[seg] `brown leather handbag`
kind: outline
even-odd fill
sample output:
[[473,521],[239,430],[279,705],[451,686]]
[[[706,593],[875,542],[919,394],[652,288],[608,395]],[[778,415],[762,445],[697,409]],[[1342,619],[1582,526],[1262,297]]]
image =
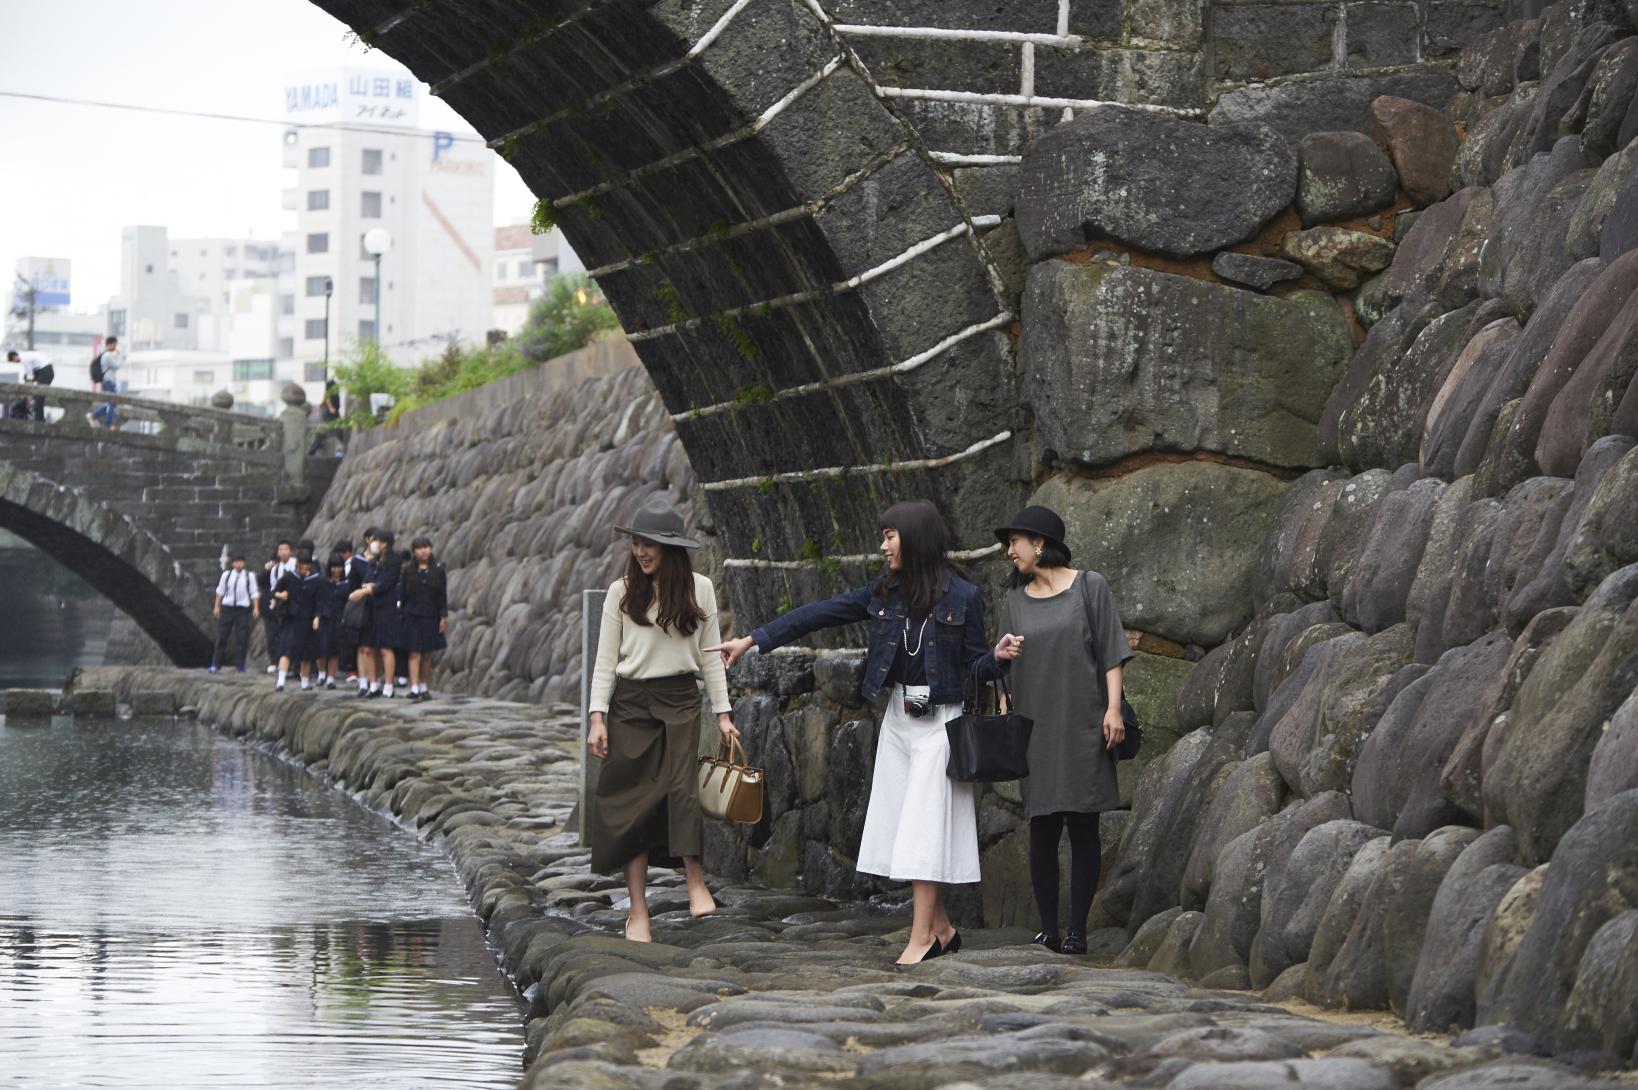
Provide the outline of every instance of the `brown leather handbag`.
[[725,738],[715,756],[701,756],[698,777],[698,799],[702,812],[707,816],[744,824],[755,824],[761,820],[764,811],[765,769],[750,767],[745,753],[737,738]]

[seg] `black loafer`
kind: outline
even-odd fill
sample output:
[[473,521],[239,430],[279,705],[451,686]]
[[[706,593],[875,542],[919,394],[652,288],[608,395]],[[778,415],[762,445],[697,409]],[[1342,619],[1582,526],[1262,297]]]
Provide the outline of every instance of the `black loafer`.
[[1084,956],[1089,952],[1085,935],[1075,931],[1066,932],[1061,948],[1061,953],[1068,955]]
[[1061,951],[1061,943],[1058,935],[1054,932],[1042,931],[1031,940],[1031,944],[1042,946],[1056,953]]

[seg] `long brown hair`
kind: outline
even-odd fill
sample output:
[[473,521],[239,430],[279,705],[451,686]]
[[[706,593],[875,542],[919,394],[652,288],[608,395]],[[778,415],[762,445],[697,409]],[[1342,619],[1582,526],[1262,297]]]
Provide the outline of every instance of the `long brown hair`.
[[888,588],[897,584],[909,609],[915,613],[930,611],[941,597],[946,572],[965,578],[965,569],[949,557],[950,532],[935,504],[923,498],[895,503],[880,516],[880,529],[895,529],[899,536],[900,571],[885,569],[875,588],[875,595],[885,597]]
[[[695,599],[692,565],[687,550],[677,546],[660,545],[660,556],[657,573],[662,588],[656,621],[663,630],[692,637],[707,615]],[[625,591],[623,610],[639,626],[651,625],[648,613],[655,599],[654,578],[643,572],[633,553],[629,552],[624,575]]]

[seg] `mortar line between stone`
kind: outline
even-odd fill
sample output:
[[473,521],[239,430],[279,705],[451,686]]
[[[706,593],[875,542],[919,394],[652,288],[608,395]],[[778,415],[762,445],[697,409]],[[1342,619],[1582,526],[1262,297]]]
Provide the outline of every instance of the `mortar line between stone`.
[[1056,29],[1059,35],[1064,36],[1069,35],[1070,0],[1059,0]]
[[[793,293],[773,299],[726,309],[717,313],[714,318],[733,317],[770,308],[780,308],[816,300],[830,294],[854,290],[950,240],[963,236],[975,227],[991,227],[999,225],[1001,217],[992,215],[984,217],[976,217],[970,225],[964,222],[919,242],[884,262],[846,280],[822,288]],[[629,334],[628,341],[639,342],[700,326],[705,318],[691,318],[687,320]]]
[[1117,106],[1180,117],[1194,118],[1204,116],[1203,109],[1175,107],[1149,103],[1125,103],[1101,100],[982,92],[879,86],[876,92],[882,97],[986,105],[1002,105],[1047,108],[1060,108],[1082,110],[1108,106]]
[[1060,33],[872,25],[835,23],[832,28],[840,34],[856,37],[883,37],[928,40],[944,40],[1047,45],[1065,47],[1077,47],[1083,44],[1082,37]]
[[[975,324],[948,336],[929,348],[900,362],[880,368],[851,373],[783,389],[775,392],[770,400],[784,400],[913,371],[955,345],[986,331],[1000,327],[1012,321],[1014,316],[1008,311],[1003,311],[991,319]],[[727,401],[671,414],[672,421],[679,422],[731,410],[740,406],[737,401]]]
[[977,455],[990,448],[1011,440],[1013,433],[1009,430],[977,442],[957,453],[939,457],[884,464],[866,464],[784,472],[761,477],[752,477],[705,482],[704,489],[715,491],[774,483],[785,483],[824,479],[838,479],[852,476],[942,468]]

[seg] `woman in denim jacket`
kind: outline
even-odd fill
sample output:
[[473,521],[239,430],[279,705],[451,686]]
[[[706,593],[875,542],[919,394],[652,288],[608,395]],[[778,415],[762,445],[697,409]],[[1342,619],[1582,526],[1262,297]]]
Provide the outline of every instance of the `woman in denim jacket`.
[[961,940],[944,907],[942,884],[980,881],[973,784],[951,781],[946,774],[949,749],[944,724],[961,713],[963,681],[972,665],[988,653],[981,596],[959,566],[948,558],[949,532],[936,507],[924,499],[893,505],[880,517],[887,568],[877,583],[784,614],[746,636],[718,646],[729,666],[752,647],[765,653],[820,629],[865,621],[870,635],[861,696],[868,702],[887,692],[857,870],[912,883],[913,921],[908,943],[896,964],[906,966],[959,950]]

